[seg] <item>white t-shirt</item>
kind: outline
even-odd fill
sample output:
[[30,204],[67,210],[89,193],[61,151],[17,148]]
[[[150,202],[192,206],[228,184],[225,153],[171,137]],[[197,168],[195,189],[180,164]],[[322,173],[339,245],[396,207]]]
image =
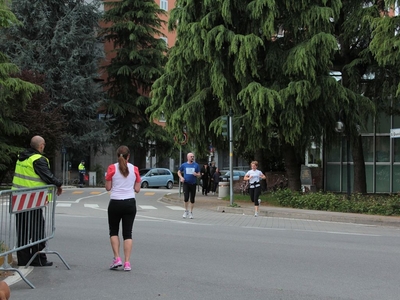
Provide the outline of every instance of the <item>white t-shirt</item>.
[[107,171],[106,180],[112,180],[112,186],[111,191],[110,198],[116,200],[121,200],[126,199],[135,198],[135,193],[134,188],[135,182],[140,182],[140,178],[139,173],[137,167],[129,163],[127,164],[129,171],[128,177],[124,177],[119,170],[119,165],[117,162],[116,164],[110,165]]
[[[251,178],[249,179],[250,187],[251,188],[259,187],[260,185],[260,183],[262,172],[258,170],[249,170],[246,174],[246,176],[250,176]],[[257,182],[257,184],[253,184],[256,182]]]

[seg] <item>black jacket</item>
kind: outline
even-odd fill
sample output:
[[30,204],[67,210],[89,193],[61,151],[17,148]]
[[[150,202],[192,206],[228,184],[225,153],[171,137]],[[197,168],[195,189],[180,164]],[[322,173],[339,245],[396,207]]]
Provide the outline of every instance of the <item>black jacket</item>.
[[205,169],[207,168],[203,167],[200,172],[201,172],[201,179],[205,180],[209,180],[208,179],[210,176],[209,168]]
[[[42,156],[42,157],[34,161],[33,166],[35,172],[45,183],[49,184],[53,184],[59,187],[63,184],[62,183],[59,179],[54,176],[49,168],[48,162],[44,156]],[[31,148],[24,150],[19,156],[18,159],[19,161],[23,161],[27,159],[31,156],[35,154],[38,154],[42,155],[40,152],[35,149]]]

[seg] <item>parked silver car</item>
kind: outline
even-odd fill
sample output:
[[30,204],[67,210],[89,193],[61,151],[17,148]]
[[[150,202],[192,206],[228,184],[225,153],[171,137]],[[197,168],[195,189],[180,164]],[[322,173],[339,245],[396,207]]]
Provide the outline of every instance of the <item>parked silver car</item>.
[[[235,170],[233,170],[233,180],[238,180],[241,178],[239,177],[244,177],[246,173],[245,171]],[[227,171],[221,171],[220,181],[229,181],[230,179],[230,172],[229,170]]]
[[141,187],[143,188],[154,187],[165,187],[169,189],[173,188],[174,178],[172,173],[169,169],[163,168],[152,168],[146,173],[142,176],[141,177]]

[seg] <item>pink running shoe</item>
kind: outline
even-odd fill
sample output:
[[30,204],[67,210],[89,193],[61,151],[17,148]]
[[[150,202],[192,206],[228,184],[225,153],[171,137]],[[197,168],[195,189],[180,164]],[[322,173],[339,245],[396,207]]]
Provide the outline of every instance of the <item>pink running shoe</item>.
[[124,271],[131,271],[131,267],[130,262],[125,262],[124,265]]
[[122,262],[120,257],[115,258],[113,259],[113,263],[110,265],[110,269],[117,269],[117,268],[122,266]]

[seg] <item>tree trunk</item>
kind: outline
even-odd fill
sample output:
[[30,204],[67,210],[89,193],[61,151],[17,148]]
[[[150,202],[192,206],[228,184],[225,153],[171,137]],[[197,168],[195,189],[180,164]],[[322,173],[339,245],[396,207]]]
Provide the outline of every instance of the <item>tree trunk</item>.
[[356,139],[351,139],[351,148],[354,166],[354,185],[353,192],[356,193],[367,194],[366,177],[365,163],[364,159],[362,143],[362,138],[360,134]]
[[[257,169],[263,172],[264,172],[265,164],[264,166],[263,160],[264,162],[263,155],[263,150],[261,149],[259,149],[254,152],[254,158],[257,162],[258,160],[258,165]],[[248,167],[251,168],[251,166]]]
[[133,159],[132,157],[131,160],[135,166],[136,166],[140,169],[146,168],[146,157],[147,151],[142,147],[135,146],[135,147],[130,148],[132,152],[131,157],[133,153],[133,155]]
[[288,188],[293,191],[300,191],[301,187],[300,177],[301,169],[301,165],[297,158],[295,147],[289,144],[286,143],[282,145],[283,157],[285,162],[285,166],[288,180]]

